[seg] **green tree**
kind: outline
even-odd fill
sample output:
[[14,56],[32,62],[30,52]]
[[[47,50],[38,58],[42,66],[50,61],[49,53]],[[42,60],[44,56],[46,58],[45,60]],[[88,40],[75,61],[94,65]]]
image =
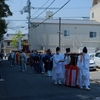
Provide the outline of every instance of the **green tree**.
[[19,37],[22,41],[23,37],[22,33],[19,29],[15,34],[15,35],[12,39],[11,45],[15,47],[17,47]]
[[2,36],[3,38],[3,34],[5,34],[6,33],[7,25],[5,21],[6,20],[1,20],[0,18],[0,41]]
[[0,0],[0,41],[4,33],[5,34],[6,33],[7,25],[8,25],[5,20],[4,18],[9,17],[7,16],[12,16],[12,12],[10,11],[9,6],[4,2],[7,0]]

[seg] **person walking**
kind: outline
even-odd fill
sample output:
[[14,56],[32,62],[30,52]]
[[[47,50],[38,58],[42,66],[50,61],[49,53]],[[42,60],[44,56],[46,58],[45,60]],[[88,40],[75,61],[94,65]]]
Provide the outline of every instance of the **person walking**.
[[77,67],[78,65],[79,72],[78,70],[78,75],[77,84],[78,84],[80,89],[83,89],[83,85],[84,85],[86,90],[90,90],[89,86],[90,84],[90,77],[89,66],[90,58],[88,53],[86,52],[88,52],[86,46],[85,48],[84,46],[83,51],[79,57],[78,58]]
[[42,61],[44,65],[45,72],[47,73],[47,62],[46,62],[47,50],[46,50],[44,54],[42,56]]
[[83,89],[83,83],[84,85],[83,80],[83,53],[81,53],[78,57],[77,64],[78,70],[77,83],[78,87],[81,89]]
[[20,55],[20,60],[21,70],[23,73],[26,69],[27,71],[27,66],[26,65],[27,61],[27,57],[25,53],[24,49],[23,49]]
[[70,48],[66,48],[66,54],[65,52],[64,56],[63,69],[64,79],[64,83],[65,85],[66,76],[66,72],[65,65],[68,65],[70,63],[71,59],[69,55],[68,55],[70,52]]
[[7,56],[5,52],[4,54],[5,59],[6,61],[6,56]]
[[17,64],[19,64],[19,60],[18,62],[19,58],[19,52],[21,51],[17,51],[16,54],[16,60]]
[[54,84],[60,84],[61,85],[62,84],[61,79],[65,78],[63,76],[63,72],[62,68],[63,66],[62,62],[64,62],[63,57],[63,56],[60,52],[60,48],[58,46],[56,49],[56,52],[53,56],[53,62],[52,75],[52,79],[54,80]]
[[4,53],[0,52],[0,63],[3,59],[3,54]]
[[15,55],[14,51],[13,50],[10,54],[10,62],[11,66],[10,64],[11,68],[14,64],[16,58]]
[[91,89],[89,87],[90,83],[90,74],[89,70],[90,58],[89,54],[87,53],[88,51],[86,47],[84,47],[83,50],[83,78],[84,84],[86,88],[84,89],[89,90]]
[[34,55],[35,55],[33,50],[32,50],[29,56],[30,61],[30,65],[34,70],[34,58],[33,60]]
[[34,64],[35,70],[39,75],[41,71],[40,61],[40,57],[37,50],[35,50],[35,54],[33,58],[34,60]]
[[40,65],[41,73],[44,74],[45,72],[44,64],[42,60],[43,58],[43,54],[41,53],[39,54],[40,58]]
[[47,68],[47,72],[48,76],[51,76],[52,66],[52,56],[50,48],[49,50],[48,48],[46,58]]

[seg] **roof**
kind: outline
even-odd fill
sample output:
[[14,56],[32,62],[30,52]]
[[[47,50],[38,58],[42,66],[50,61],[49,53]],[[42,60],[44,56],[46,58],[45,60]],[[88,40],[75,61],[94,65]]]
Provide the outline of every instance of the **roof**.
[[[64,24],[87,24],[92,25],[90,24],[100,25],[100,22],[98,22],[94,20],[88,20],[82,19],[84,20],[80,19],[61,19],[61,23]],[[43,21],[46,19],[31,19],[31,23],[35,24],[33,23],[38,24],[42,23],[42,22],[46,24],[58,24],[59,23],[59,19],[49,19],[44,22]]]
[[[12,38],[16,35],[14,34],[7,34],[4,38],[4,40],[12,40]],[[23,39],[26,40],[28,40],[28,34],[21,34],[23,35]]]

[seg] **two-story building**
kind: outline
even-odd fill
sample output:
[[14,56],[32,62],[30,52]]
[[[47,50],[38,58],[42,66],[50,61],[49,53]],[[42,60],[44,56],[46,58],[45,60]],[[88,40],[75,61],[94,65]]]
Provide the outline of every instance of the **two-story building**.
[[93,5],[90,10],[90,20],[95,20],[99,22],[100,22],[100,0],[93,0]]
[[[4,53],[8,54],[9,53],[13,50],[15,50],[15,51],[19,49],[16,47],[14,47],[11,45],[12,39],[15,35],[16,34],[7,34],[4,38],[4,48],[3,46],[4,51],[3,49]],[[23,40],[28,41],[28,35],[27,34],[23,34]]]
[[[95,52],[95,51],[98,47],[100,50],[100,0],[93,0],[93,5],[90,10],[90,19],[85,18],[81,19],[61,19],[61,23],[59,23],[59,18],[57,19],[53,19],[53,15],[49,20],[48,16],[49,17],[54,13],[47,13],[46,18],[42,19],[31,19],[30,37],[29,39],[31,46],[31,50],[35,49],[40,50],[45,50],[50,48],[53,52],[55,52],[55,48],[60,45],[59,44],[60,42],[61,46],[62,52],[66,50],[65,49],[66,47],[70,47],[72,52],[81,52],[82,49],[85,45],[88,48],[89,52]],[[61,33],[59,36],[59,28],[61,28],[61,29],[60,33]],[[45,19],[48,18],[47,20]],[[61,27],[60,26],[61,24]]]
[[[92,20],[84,20],[86,19],[80,20],[63,19],[61,19],[61,46],[62,52],[66,50],[65,49],[66,47],[70,47],[72,52],[80,52],[83,47],[86,46],[88,47],[89,51],[90,52],[94,52],[97,47],[100,47],[100,23],[96,21]],[[38,20],[33,20],[33,22],[31,22],[31,29],[30,38],[31,50],[35,49],[42,50],[48,49],[50,48],[54,53],[56,47],[59,46],[59,19],[50,19],[44,22],[45,23],[40,23],[44,21],[44,19],[36,19]]]

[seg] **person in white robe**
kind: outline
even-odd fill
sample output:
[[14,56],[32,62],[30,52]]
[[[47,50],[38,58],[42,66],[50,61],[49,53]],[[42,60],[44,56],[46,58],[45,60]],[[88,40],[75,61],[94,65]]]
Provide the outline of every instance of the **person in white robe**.
[[66,76],[66,72],[65,65],[68,65],[69,64],[71,60],[70,56],[67,55],[70,53],[70,48],[66,48],[66,54],[65,52],[64,56],[63,69],[64,78],[64,82],[65,84]]
[[64,77],[63,74],[63,63],[61,62],[64,62],[63,58],[63,54],[60,53],[60,48],[58,46],[56,49],[56,52],[53,56],[53,62],[52,75],[52,79],[55,81],[54,84],[62,84],[61,81]]
[[80,89],[83,89],[83,83],[84,85],[83,80],[83,71],[82,73],[83,69],[82,71],[83,67],[83,53],[80,53],[82,54],[78,56],[77,64],[78,70],[77,82],[77,86],[78,85]]
[[85,46],[83,49],[83,54],[84,52],[83,57],[83,78],[84,84],[87,90],[90,90],[89,86],[90,84],[90,74],[89,70],[90,58],[89,54],[87,52],[87,48]]
[[85,46],[83,49],[83,52],[78,58],[77,66],[79,70],[78,73],[77,86],[78,84],[80,88],[83,89],[83,85],[84,85],[86,90],[90,90],[89,86],[90,84],[90,79],[89,66],[90,58],[88,52],[87,54],[87,49]]

